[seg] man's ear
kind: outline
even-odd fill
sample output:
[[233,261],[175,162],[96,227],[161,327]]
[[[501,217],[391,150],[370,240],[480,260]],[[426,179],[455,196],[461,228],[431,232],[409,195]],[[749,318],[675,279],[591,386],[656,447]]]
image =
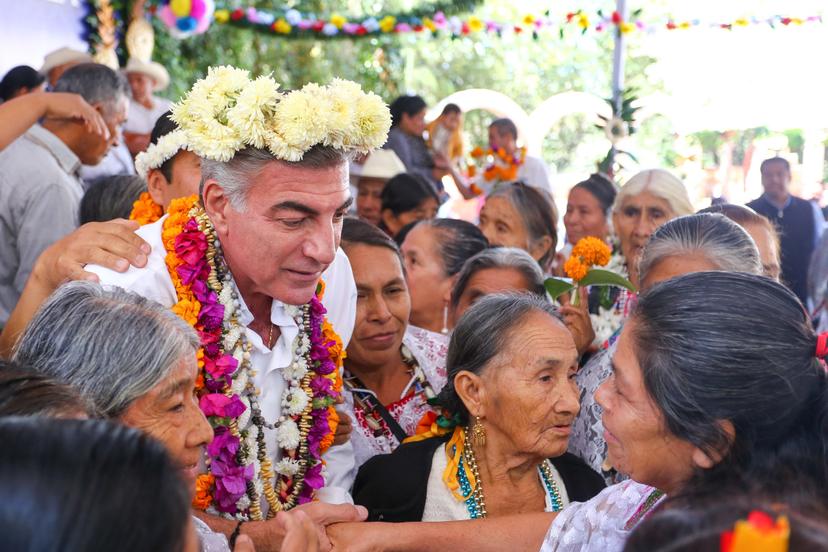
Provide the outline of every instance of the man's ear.
[[165,199],[166,197],[166,190],[170,184],[167,180],[162,171],[158,169],[150,169],[147,174],[147,186],[148,192],[155,203],[162,206],[166,209],[167,207]]
[[226,235],[228,230],[228,211],[233,208],[224,190],[215,179],[209,179],[203,184],[202,198],[204,205],[205,211],[209,217],[216,231],[220,235]]

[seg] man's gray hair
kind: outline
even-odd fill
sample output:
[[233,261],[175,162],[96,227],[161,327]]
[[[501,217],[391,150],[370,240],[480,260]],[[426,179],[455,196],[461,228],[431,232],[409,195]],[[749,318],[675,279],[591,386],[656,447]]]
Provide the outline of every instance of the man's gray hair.
[[87,397],[104,417],[114,418],[122,414],[134,401],[147,393],[168,375],[182,357],[195,354],[200,342],[194,330],[168,309],[155,302],[117,287],[105,287],[89,282],[72,282],[62,286],[43,304],[16,345],[14,360],[74,387]]
[[563,323],[557,309],[546,299],[530,293],[499,293],[483,297],[466,311],[458,323],[452,334],[447,355],[447,383],[438,395],[440,406],[446,408],[464,424],[470,420],[468,410],[454,388],[454,378],[461,371],[467,371],[479,375],[502,353],[509,350],[509,343],[512,338],[523,334],[521,326],[526,318],[534,312],[544,313]]
[[106,66],[95,63],[83,63],[72,67],[65,71],[58,80],[55,86],[55,92],[66,92],[78,94],[89,104],[101,103],[105,109],[111,109],[119,99],[129,97],[128,83],[123,76]]
[[[283,163],[290,166],[295,166],[312,169],[325,169],[333,167],[350,160],[351,155],[331,147],[316,145],[303,155],[303,160],[296,162],[289,162],[278,159],[266,149],[249,148],[239,151],[229,162],[223,162],[206,159],[202,159],[201,170],[202,177],[201,184],[201,193],[206,180],[213,180],[217,181],[226,194],[231,205],[236,211],[242,212],[246,210],[246,195],[250,183],[255,180],[267,165],[273,162]],[[314,182],[307,182],[308,189],[312,191]]]
[[532,258],[528,253],[521,249],[509,247],[497,247],[487,249],[470,258],[459,273],[451,294],[451,301],[452,307],[456,308],[462,295],[466,288],[470,279],[481,270],[490,269],[513,269],[522,274],[528,285],[527,291],[539,297],[546,298],[546,293],[544,285],[544,275],[537,261]]
[[759,275],[763,274],[763,268],[757,247],[748,233],[739,225],[720,214],[703,213],[676,218],[664,224],[655,231],[644,248],[639,264],[639,277],[642,282],[651,270],[660,262],[667,258],[694,255],[700,255],[709,261],[718,271],[751,273]]

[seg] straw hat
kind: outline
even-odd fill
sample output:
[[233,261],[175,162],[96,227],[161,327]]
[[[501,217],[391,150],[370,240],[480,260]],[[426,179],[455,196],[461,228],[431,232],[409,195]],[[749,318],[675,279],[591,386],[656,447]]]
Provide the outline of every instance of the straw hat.
[[124,69],[125,73],[139,73],[144,74],[153,79],[154,83],[153,91],[159,91],[165,89],[169,84],[170,78],[166,69],[159,63],[151,61],[145,62],[133,57],[129,59],[128,63]]
[[394,151],[387,149],[380,149],[371,153],[361,169],[360,178],[374,178],[387,180],[401,173],[406,172],[406,168]]
[[68,63],[88,63],[93,62],[92,57],[87,53],[67,47],[63,47],[49,53],[45,56],[43,65],[40,70],[40,74],[47,75],[52,69]]

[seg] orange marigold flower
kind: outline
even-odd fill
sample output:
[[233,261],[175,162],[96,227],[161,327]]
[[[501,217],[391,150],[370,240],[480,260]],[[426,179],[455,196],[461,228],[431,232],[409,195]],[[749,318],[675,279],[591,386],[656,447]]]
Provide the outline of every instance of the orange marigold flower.
[[573,255],[564,263],[564,270],[567,276],[576,282],[578,282],[584,278],[587,274],[590,267],[582,263],[579,257]]
[[142,192],[137,200],[133,204],[133,208],[129,218],[136,221],[141,225],[149,224],[158,221],[163,215],[163,208],[154,201],[148,192]]
[[193,326],[196,324],[201,305],[196,299],[185,299],[183,298],[171,308],[173,312],[187,322],[188,325]]
[[333,445],[335,433],[339,423],[339,417],[334,408],[332,406],[328,408],[328,421],[330,432],[323,437],[320,443],[320,452],[323,453],[329,449]]
[[602,240],[592,236],[583,238],[577,242],[572,251],[572,257],[576,257],[580,258],[581,262],[589,266],[597,265],[604,266],[609,263],[611,251],[608,245]]
[[471,155],[474,159],[475,158],[483,157],[486,153],[481,147],[477,146],[471,151]]
[[192,504],[195,509],[202,510],[206,510],[211,504],[213,499],[212,496],[215,480],[214,476],[210,474],[200,474],[196,480],[196,489]]
[[477,173],[477,167],[474,165],[469,165],[467,168],[467,175],[470,179],[471,178],[475,177]]

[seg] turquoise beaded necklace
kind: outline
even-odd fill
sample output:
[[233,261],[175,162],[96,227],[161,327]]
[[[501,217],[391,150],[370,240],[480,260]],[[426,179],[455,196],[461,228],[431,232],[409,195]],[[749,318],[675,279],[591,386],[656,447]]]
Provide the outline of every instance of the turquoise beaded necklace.
[[[478,519],[487,517],[482,485],[473,451],[468,436],[468,432],[465,432],[463,453],[460,457],[458,464],[457,478],[462,496],[467,497],[465,504],[471,519]],[[562,499],[552,471],[551,463],[547,458],[537,467],[551,503],[553,512],[560,512],[563,508]],[[477,485],[473,489],[466,475],[465,464],[467,464],[475,477]]]

